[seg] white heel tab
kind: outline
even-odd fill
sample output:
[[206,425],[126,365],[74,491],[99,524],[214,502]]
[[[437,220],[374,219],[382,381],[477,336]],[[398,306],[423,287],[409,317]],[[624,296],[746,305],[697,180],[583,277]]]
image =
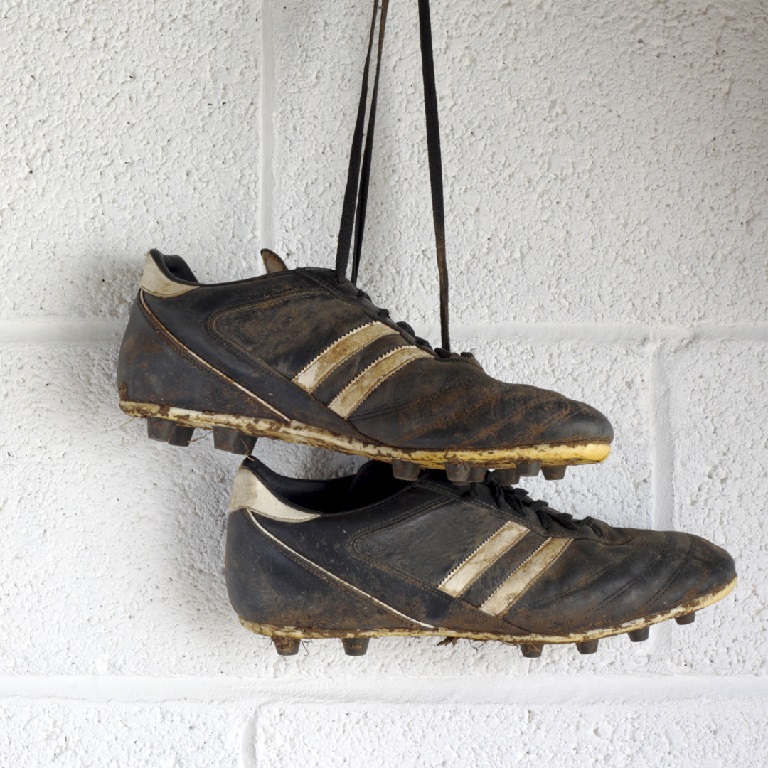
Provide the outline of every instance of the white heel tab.
[[246,467],[241,466],[234,479],[229,509],[230,514],[241,509],[246,509],[255,515],[282,522],[295,523],[307,522],[321,515],[305,512],[290,506],[273,495],[262,481]]
[[162,257],[159,252],[150,250],[145,257],[145,264],[140,286],[141,290],[158,297],[165,298],[170,298],[182,295],[196,289],[196,285],[190,285],[176,281],[160,266]]

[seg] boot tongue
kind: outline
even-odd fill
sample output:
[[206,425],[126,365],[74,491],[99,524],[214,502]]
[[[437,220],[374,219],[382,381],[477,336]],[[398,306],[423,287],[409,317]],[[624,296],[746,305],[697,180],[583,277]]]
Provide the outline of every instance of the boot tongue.
[[360,467],[350,483],[347,493],[348,499],[354,507],[366,506],[387,497],[400,488],[404,484],[393,477],[391,464],[375,461],[369,461]]
[[275,252],[268,249],[262,249],[261,254],[265,267],[267,273],[270,274],[287,270],[287,266],[280,256],[278,256]]

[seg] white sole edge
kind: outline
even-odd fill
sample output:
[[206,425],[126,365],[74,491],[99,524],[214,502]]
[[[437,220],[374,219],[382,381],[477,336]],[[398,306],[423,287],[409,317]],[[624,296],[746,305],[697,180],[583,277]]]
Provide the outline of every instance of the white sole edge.
[[236,415],[203,412],[175,407],[120,400],[120,409],[134,417],[165,419],[184,426],[211,430],[215,427],[225,427],[256,437],[266,437],[361,456],[370,459],[390,462],[400,460],[416,463],[423,467],[441,469],[447,464],[471,464],[497,469],[514,468],[518,462],[538,461],[547,466],[557,466],[598,463],[604,460],[610,452],[610,445],[602,443],[589,443],[574,445],[561,445],[543,444],[519,448],[467,451],[430,451],[414,449],[398,449],[360,441],[326,432],[295,421],[283,422]]

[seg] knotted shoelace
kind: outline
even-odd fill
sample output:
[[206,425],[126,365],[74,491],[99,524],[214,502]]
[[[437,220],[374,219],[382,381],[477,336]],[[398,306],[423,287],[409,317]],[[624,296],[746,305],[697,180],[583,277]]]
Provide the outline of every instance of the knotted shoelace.
[[543,529],[547,531],[556,531],[558,527],[571,531],[577,531],[583,527],[587,527],[598,536],[603,537],[603,531],[594,519],[590,517],[578,519],[567,513],[563,513],[550,508],[546,501],[533,500],[524,489],[504,486],[491,478],[485,480],[481,483],[473,483],[461,494],[467,499],[492,500],[498,508],[511,511],[524,519],[528,519],[530,514],[534,515]]

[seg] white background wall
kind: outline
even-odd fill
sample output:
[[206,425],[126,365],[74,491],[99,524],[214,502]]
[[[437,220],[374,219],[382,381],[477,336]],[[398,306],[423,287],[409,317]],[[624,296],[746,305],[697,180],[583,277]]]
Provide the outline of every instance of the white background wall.
[[[614,2],[608,0],[436,1],[433,16],[444,147],[454,339],[500,377],[554,388],[594,404],[611,417],[617,432],[614,453],[603,466],[571,470],[562,483],[528,482],[530,490],[568,511],[626,524],[690,530],[726,546],[736,557],[741,579],[737,592],[689,627],[661,626],[640,646],[622,637],[604,641],[597,656],[580,657],[572,647],[550,649],[531,662],[507,646],[397,639],[373,642],[366,658],[349,659],[336,642],[311,642],[293,659],[278,658],[268,641],[243,631],[228,604],[222,576],[226,502],[238,458],[214,450],[207,435],[185,450],[147,441],[143,425],[118,411],[114,379],[116,351],[148,246],[184,255],[201,279],[213,281],[255,275],[262,244],[287,254],[290,265],[331,265],[369,15],[369,0],[284,0],[278,3],[225,0],[0,0],[0,404],[0,510],[0,766],[243,766],[247,768],[306,766],[765,766],[768,762],[768,532],[766,528],[768,375],[768,18],[761,0]],[[378,302],[437,341],[436,283],[427,184],[415,2],[392,0],[366,254],[360,281]],[[356,460],[263,441],[257,454],[286,473],[328,475],[356,466]]]

